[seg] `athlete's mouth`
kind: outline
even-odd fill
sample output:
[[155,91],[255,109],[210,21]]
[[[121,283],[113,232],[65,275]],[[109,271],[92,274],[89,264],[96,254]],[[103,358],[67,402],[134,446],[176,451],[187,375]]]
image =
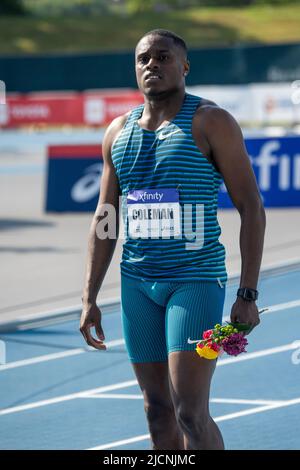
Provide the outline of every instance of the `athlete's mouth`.
[[161,75],[154,73],[150,73],[152,74],[147,74],[145,78],[145,81],[152,80],[158,80],[162,79]]

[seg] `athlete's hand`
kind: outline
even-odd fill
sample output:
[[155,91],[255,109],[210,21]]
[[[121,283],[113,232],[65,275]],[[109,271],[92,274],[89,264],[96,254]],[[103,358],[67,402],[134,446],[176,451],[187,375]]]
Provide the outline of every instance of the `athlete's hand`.
[[249,330],[244,334],[249,334],[260,322],[259,316],[259,312],[255,302],[253,301],[247,301],[241,298],[242,297],[237,297],[237,299],[233,305],[231,312],[231,317],[230,319],[232,323],[242,323],[249,324]]
[[[93,347],[99,350],[106,350],[106,345],[102,342],[106,339],[101,325],[101,320],[102,314],[96,303],[84,303],[80,320],[80,327],[79,329],[88,345]],[[91,327],[94,327],[98,340],[93,337],[91,331]]]

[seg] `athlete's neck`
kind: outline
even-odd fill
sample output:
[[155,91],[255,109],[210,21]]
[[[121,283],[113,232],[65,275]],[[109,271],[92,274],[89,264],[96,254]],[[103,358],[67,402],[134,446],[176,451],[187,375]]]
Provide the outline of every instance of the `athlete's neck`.
[[171,95],[161,96],[163,95],[155,96],[145,96],[145,102],[143,114],[139,121],[140,126],[151,130],[155,130],[161,126],[164,122],[173,119],[177,115],[181,108],[184,100],[185,94],[185,90],[181,89]]

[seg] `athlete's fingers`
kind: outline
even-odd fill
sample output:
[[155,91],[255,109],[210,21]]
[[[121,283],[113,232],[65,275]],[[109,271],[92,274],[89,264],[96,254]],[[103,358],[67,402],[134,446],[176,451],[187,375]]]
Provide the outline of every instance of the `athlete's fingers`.
[[248,335],[254,328],[260,324],[260,320],[261,319],[257,318],[255,320],[249,323],[249,329],[243,333],[246,335]]
[[106,346],[104,345],[103,341],[95,339],[92,335],[90,329],[92,327],[90,327],[85,330],[87,335],[88,343],[88,344],[96,349],[102,350],[106,350]]
[[101,324],[100,319],[98,316],[94,323],[96,333],[98,338],[102,341],[106,340],[105,339],[105,337]]
[[233,323],[239,323],[240,321],[239,316],[236,310],[234,310],[233,312],[232,310],[230,317],[230,321]]
[[88,345],[100,350],[106,350],[106,346],[103,343],[103,341],[100,341],[94,338],[92,335],[90,330],[93,325],[91,324],[89,324],[81,328],[80,329],[80,330],[84,337]]
[[86,342],[87,344],[88,342],[88,340],[86,335],[82,327],[81,329],[80,327],[80,331]]

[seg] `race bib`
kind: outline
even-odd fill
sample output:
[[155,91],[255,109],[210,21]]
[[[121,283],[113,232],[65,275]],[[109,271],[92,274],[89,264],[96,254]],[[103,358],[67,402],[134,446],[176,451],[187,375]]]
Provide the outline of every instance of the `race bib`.
[[179,195],[178,190],[171,188],[165,189],[145,189],[130,191],[127,196],[128,235],[132,238],[169,238],[181,235]]

